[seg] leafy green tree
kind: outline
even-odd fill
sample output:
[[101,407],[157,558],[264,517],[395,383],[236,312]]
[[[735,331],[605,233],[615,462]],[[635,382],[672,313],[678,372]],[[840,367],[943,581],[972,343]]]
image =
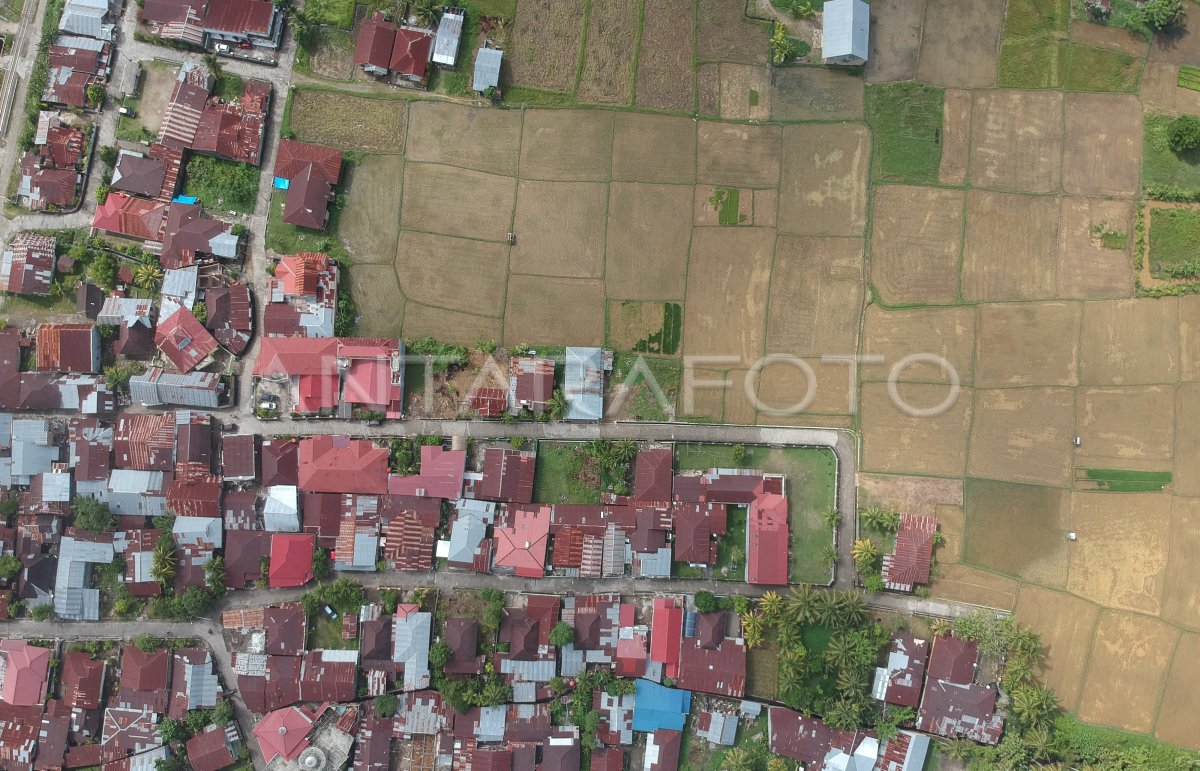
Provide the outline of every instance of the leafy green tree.
[[202,324],[206,323],[208,316],[208,311],[206,303],[202,302],[196,302],[192,309],[193,316]]
[[746,749],[736,746],[726,751],[721,761],[720,766],[721,771],[754,771],[754,759]]
[[95,83],[88,86],[86,90],[86,96],[88,104],[95,108],[99,108],[103,102],[105,94],[105,90],[103,84]]
[[719,606],[718,602],[712,593],[706,590],[702,590],[695,593],[694,598],[694,602],[696,609],[700,612],[709,612],[717,610]]
[[215,597],[224,596],[226,589],[226,572],[224,560],[221,556],[215,556],[206,562],[204,566],[207,587]]
[[22,568],[22,564],[20,559],[12,555],[0,556],[0,577],[10,580],[14,578]]
[[1053,691],[1047,686],[1036,684],[1018,689],[1013,693],[1011,709],[1014,715],[1020,720],[1022,725],[1031,728],[1037,727],[1048,728],[1057,709],[1057,700]]
[[575,638],[574,628],[570,624],[560,621],[551,631],[549,635],[549,643],[555,646],[560,647],[573,643]]
[[1184,14],[1184,7],[1183,0],[1145,0],[1139,5],[1135,5],[1135,15],[1142,21],[1157,30],[1161,30],[1173,26],[1182,21]]
[[375,698],[374,703],[374,710],[377,715],[384,718],[390,718],[394,716],[396,712],[398,704],[398,699],[394,694],[386,693]]
[[133,645],[140,651],[144,653],[150,653],[161,649],[166,646],[166,641],[161,638],[148,634],[141,634],[132,639]]
[[213,714],[211,710],[196,709],[188,711],[184,719],[188,729],[193,735],[201,732],[212,722]]
[[1177,153],[1184,153],[1200,146],[1200,118],[1192,115],[1182,115],[1172,120],[1169,126],[1169,144],[1172,150]]
[[110,530],[115,526],[115,519],[110,510],[108,504],[86,496],[77,496],[72,502],[71,508],[75,526],[81,529],[96,532]]
[[164,718],[159,725],[159,733],[165,743],[170,744],[175,744],[185,742],[191,737],[191,733],[184,721],[170,718]]
[[877,572],[873,572],[863,578],[863,588],[869,594],[875,594],[885,589],[885,584],[881,574]]
[[220,699],[213,711],[213,721],[219,726],[224,726],[231,722],[234,718],[234,708],[231,699]]
[[482,617],[481,624],[485,631],[493,632],[499,628],[503,617],[503,607],[491,603],[484,611]]
[[53,617],[53,606],[48,603],[35,606],[29,614],[32,619],[36,621],[47,621]]
[[115,286],[119,265],[117,257],[111,253],[106,251],[96,253],[89,268],[89,276],[94,283],[105,289],[111,289]]
[[429,663],[434,667],[439,669],[445,666],[450,659],[452,654],[450,646],[443,641],[436,644],[431,647],[429,653]]
[[380,589],[380,601],[386,614],[391,614],[395,613],[396,608],[399,603],[400,596],[397,590],[388,588]]
[[328,553],[325,549],[319,548],[314,549],[311,565],[311,570],[315,579],[322,582],[328,580],[332,575],[332,567]]
[[211,608],[214,599],[211,593],[205,589],[193,586],[187,589],[179,599],[185,617],[197,618],[205,615]]

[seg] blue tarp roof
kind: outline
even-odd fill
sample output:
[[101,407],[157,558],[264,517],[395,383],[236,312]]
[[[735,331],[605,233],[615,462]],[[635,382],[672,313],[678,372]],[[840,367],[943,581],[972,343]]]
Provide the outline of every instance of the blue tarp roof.
[[636,731],[650,732],[661,729],[683,730],[686,717],[690,711],[691,691],[669,688],[644,679],[638,679],[636,683],[635,700],[632,729]]
[[177,195],[173,200],[173,202],[187,204],[194,204],[198,202],[198,198],[193,196]]

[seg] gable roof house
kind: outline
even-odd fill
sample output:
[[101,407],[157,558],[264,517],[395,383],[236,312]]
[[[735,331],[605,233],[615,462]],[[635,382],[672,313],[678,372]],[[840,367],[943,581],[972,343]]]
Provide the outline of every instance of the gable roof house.
[[768,493],[760,496],[750,503],[748,511],[746,545],[746,583],[761,585],[786,586],[789,580],[789,536],[788,501],[785,496]]
[[555,381],[555,365],[552,359],[523,356],[513,356],[510,362],[509,397],[510,413],[518,413],[523,409],[527,409],[536,414],[546,411],[553,396]]
[[279,144],[274,172],[276,187],[285,190],[282,219],[286,223],[310,229],[323,230],[328,222],[328,207],[334,196],[334,191],[339,180],[342,162],[342,152],[336,149],[283,138]]
[[354,439],[340,435],[318,435],[304,438],[300,441],[298,487],[306,492],[381,494],[388,492],[388,451],[365,439]]
[[442,668],[444,672],[451,674],[473,675],[482,673],[484,668],[484,656],[478,652],[479,623],[473,619],[465,618],[450,618],[445,623],[443,629],[443,641],[447,643],[451,651],[451,658]]
[[605,372],[612,369],[612,355],[599,348],[589,347],[567,347],[566,352],[566,360],[563,392],[568,405],[568,412],[565,419],[569,421],[599,421],[604,414],[603,396]]
[[402,675],[401,686],[405,692],[423,689],[429,686],[431,675],[429,668],[428,656],[432,626],[432,617],[430,613],[421,611],[417,605],[406,604],[398,606],[392,618],[392,660],[398,665]]
[[0,641],[0,701],[7,705],[20,706],[42,705],[45,696],[48,671],[52,652],[48,649],[30,645],[25,640],[6,639]]
[[219,407],[225,392],[225,386],[219,372],[202,372],[194,371],[186,374],[167,371],[160,367],[151,367],[143,373],[132,377],[129,382],[131,401],[148,407],[173,406],[195,407],[215,409]]
[[929,650],[929,643],[906,632],[902,632],[894,635],[889,645],[886,666],[876,667],[872,690],[873,698],[892,704],[916,708],[919,704]]
[[825,64],[848,65],[861,65],[867,61],[869,53],[870,6],[862,0],[828,0],[825,4],[823,12],[822,38],[821,49]]
[[541,578],[545,577],[546,556],[550,530],[551,506],[518,506],[506,511],[494,528],[494,538],[495,544],[493,570],[498,573],[527,578]]
[[464,497],[515,504],[528,504],[532,502],[533,486],[536,464],[536,452],[502,447],[489,447],[484,450],[482,473],[468,474]]
[[499,87],[499,82],[503,53],[500,49],[484,46],[479,49],[476,56],[472,79],[472,90],[481,93],[485,92],[490,88],[494,89]]
[[60,19],[58,29],[63,32],[109,41],[113,40],[114,26],[108,21],[109,6],[107,0],[66,0]]
[[424,88],[428,75],[428,66],[432,58],[435,37],[433,31],[395,25],[385,20],[380,12],[361,23],[353,62],[369,74],[385,77],[394,85]]
[[654,599],[650,643],[650,660],[662,665],[665,677],[678,678],[683,624],[683,610],[674,599],[660,598]]
[[70,324],[43,324],[38,327],[36,338],[38,371],[48,372],[97,373],[100,368],[100,336],[96,325],[89,323],[72,323]]
[[1002,735],[1004,720],[995,710],[998,694],[995,686],[975,684],[979,647],[973,642],[948,635],[935,637],[926,672],[926,679],[917,719],[917,730],[950,738],[965,737],[984,744],[996,744]]
[[925,584],[929,582],[935,534],[937,530],[937,522],[935,518],[905,514],[901,518],[897,529],[894,552],[883,556],[882,575],[885,587],[897,591],[911,592],[915,584]]
[[168,702],[170,655],[164,648],[145,653],[130,643],[122,648],[119,686],[115,701],[117,707],[166,715]]
[[680,651],[680,660],[676,682],[679,687],[734,698],[741,698],[745,692],[747,660],[747,650],[742,640],[725,638],[724,629],[727,615],[723,612],[698,614],[697,629],[700,633],[695,637],[682,639]]
[[[272,86],[264,81],[248,80],[240,98],[234,102],[225,102],[212,94],[215,79],[205,66],[194,62],[183,62],[163,117],[158,141],[166,146],[181,150],[191,150],[257,166],[260,162],[264,136],[265,117],[269,107]],[[210,0],[210,4],[221,3],[222,8],[262,3],[269,14],[273,14],[265,0]]]
[[0,289],[15,294],[45,296],[49,294],[55,266],[56,238],[29,232],[21,232],[4,248],[0,261]]
[[121,192],[111,192],[102,204],[97,205],[91,224],[92,230],[106,232],[114,235],[150,241],[158,241],[169,207],[167,203],[131,196]]
[[162,39],[182,41],[194,46],[210,49],[219,42],[240,46],[244,45],[275,49],[281,42],[285,14],[265,0],[148,0],[143,6],[141,19],[153,35]]
[[218,347],[216,340],[195,317],[192,312],[181,306],[167,318],[159,323],[154,336],[155,344],[176,369],[185,374],[208,363]]
[[111,534],[106,539],[82,540],[72,535],[66,535],[60,541],[54,596],[54,613],[61,618],[73,620],[99,620],[100,606],[99,589],[89,587],[93,565],[111,563],[115,555]]
[[333,337],[339,274],[337,263],[324,253],[301,253],[284,256],[276,266],[274,276],[268,280],[268,302],[264,308],[264,334],[270,337],[293,337],[328,338]]
[[205,325],[221,347],[234,356],[240,356],[248,345],[253,327],[253,305],[251,300],[249,287],[242,283],[234,282],[224,286],[205,289],[204,301],[207,313]]
[[313,579],[312,562],[314,550],[314,537],[310,534],[299,534],[277,533],[272,536],[270,554],[269,585],[274,588],[296,587],[305,585]]
[[95,659],[88,653],[81,651],[69,651],[63,655],[60,679],[60,691],[63,704],[70,709],[71,729],[78,735],[89,736],[98,735],[102,716],[99,710],[102,704],[107,663],[104,659]]
[[432,58],[433,63],[449,69],[454,69],[456,63],[465,17],[465,11],[461,8],[447,8],[442,14],[437,27]]
[[217,771],[233,764],[236,760],[236,754],[240,749],[240,740],[236,726],[231,723],[225,726],[211,725],[187,741],[186,748],[188,761],[194,771]]

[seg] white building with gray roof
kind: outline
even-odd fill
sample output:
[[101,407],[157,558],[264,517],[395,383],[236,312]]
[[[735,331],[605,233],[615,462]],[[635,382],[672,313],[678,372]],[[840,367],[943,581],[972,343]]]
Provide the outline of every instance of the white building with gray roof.
[[424,689],[429,686],[431,676],[428,657],[432,625],[432,615],[427,612],[416,612],[404,613],[398,612],[393,618],[392,640],[393,646],[392,660],[403,666],[403,690],[408,691]]

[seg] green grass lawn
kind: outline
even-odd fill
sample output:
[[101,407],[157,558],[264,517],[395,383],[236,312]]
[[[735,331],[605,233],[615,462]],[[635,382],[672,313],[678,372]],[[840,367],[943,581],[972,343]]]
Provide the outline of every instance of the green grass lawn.
[[718,555],[713,574],[714,578],[722,580],[745,581],[746,556],[745,552],[747,519],[747,508],[740,506],[727,506],[727,534],[718,540]]
[[1142,184],[1146,187],[1164,187],[1187,191],[1200,191],[1200,148],[1179,155],[1171,149],[1169,143],[1169,130],[1172,116],[1148,113],[1144,117],[1144,134],[1142,164]]
[[648,385],[644,375],[639,375],[630,384],[631,391],[625,404],[625,410],[634,420],[655,421],[664,421],[668,419],[667,408],[675,408],[678,401],[682,367],[678,360],[644,356],[638,354],[616,353],[614,359],[613,371],[608,380],[610,387],[625,382],[641,357],[665,399],[665,404],[660,404],[652,388]]
[[747,652],[747,666],[746,689],[749,696],[757,697],[762,699],[775,700],[777,691],[776,686],[778,679],[778,651],[774,642],[768,641],[762,645]]
[[[772,448],[747,446],[741,466],[785,475],[789,507],[789,524],[791,544],[790,580],[794,582],[828,583],[830,572],[821,563],[821,553],[824,546],[831,543],[832,533],[822,522],[822,513],[834,504],[836,492],[836,459],[832,451],[822,448]],[[715,467],[736,468],[734,445],[717,445],[681,444],[676,447],[676,470],[704,470]]]
[[685,562],[680,562],[676,561],[672,563],[671,574],[673,578],[686,579],[698,579],[706,577],[703,569],[692,566]]
[[23,0],[3,0],[0,4],[0,18],[10,22],[15,22],[19,20],[24,5]]
[[357,647],[357,640],[344,640],[341,636],[342,619],[340,614],[338,620],[331,620],[322,609],[309,619],[308,644],[309,650],[328,649],[351,649]]
[[1136,92],[1142,66],[1141,59],[1118,52],[1081,45],[1070,45],[1068,54],[1069,60],[1064,87],[1068,90],[1106,92]]
[[1069,0],[1013,0],[1009,3],[1005,20],[1003,40],[997,64],[997,84],[1003,87],[1026,88],[1056,88],[1062,85],[1067,65],[1067,29],[1070,18]]
[[[767,760],[773,756],[769,748],[768,725],[766,710],[751,724],[740,723],[738,730],[738,734],[735,746],[744,750],[751,760],[751,768],[765,768]],[[694,771],[724,771],[724,757],[731,748],[719,746],[714,748],[704,769],[697,769]]]
[[309,0],[305,5],[305,15],[316,25],[331,25],[347,29],[352,26],[354,17],[355,0]]
[[944,90],[910,82],[906,83],[871,85],[866,87],[866,119],[872,130],[874,159],[872,175],[877,181],[902,182],[913,184],[937,184],[941,154],[941,145],[938,139],[943,123]]
[[569,443],[555,443],[539,441],[537,448],[537,458],[533,496],[534,501],[540,503],[559,503],[600,504],[600,492],[598,488],[592,488],[577,478],[578,467],[572,456],[577,445]]
[[260,170],[248,164],[197,154],[193,154],[187,164],[184,191],[186,195],[197,197],[205,207],[214,210],[231,210],[245,214],[253,213],[258,194]]
[[1184,278],[1200,276],[1200,255],[1197,248],[1200,243],[1200,211],[1189,209],[1155,209],[1152,214],[1149,247],[1150,270],[1152,274],[1159,277]]
[[222,73],[215,85],[215,95],[227,102],[232,102],[240,99],[243,95],[245,87],[245,81],[239,76],[227,73]]

